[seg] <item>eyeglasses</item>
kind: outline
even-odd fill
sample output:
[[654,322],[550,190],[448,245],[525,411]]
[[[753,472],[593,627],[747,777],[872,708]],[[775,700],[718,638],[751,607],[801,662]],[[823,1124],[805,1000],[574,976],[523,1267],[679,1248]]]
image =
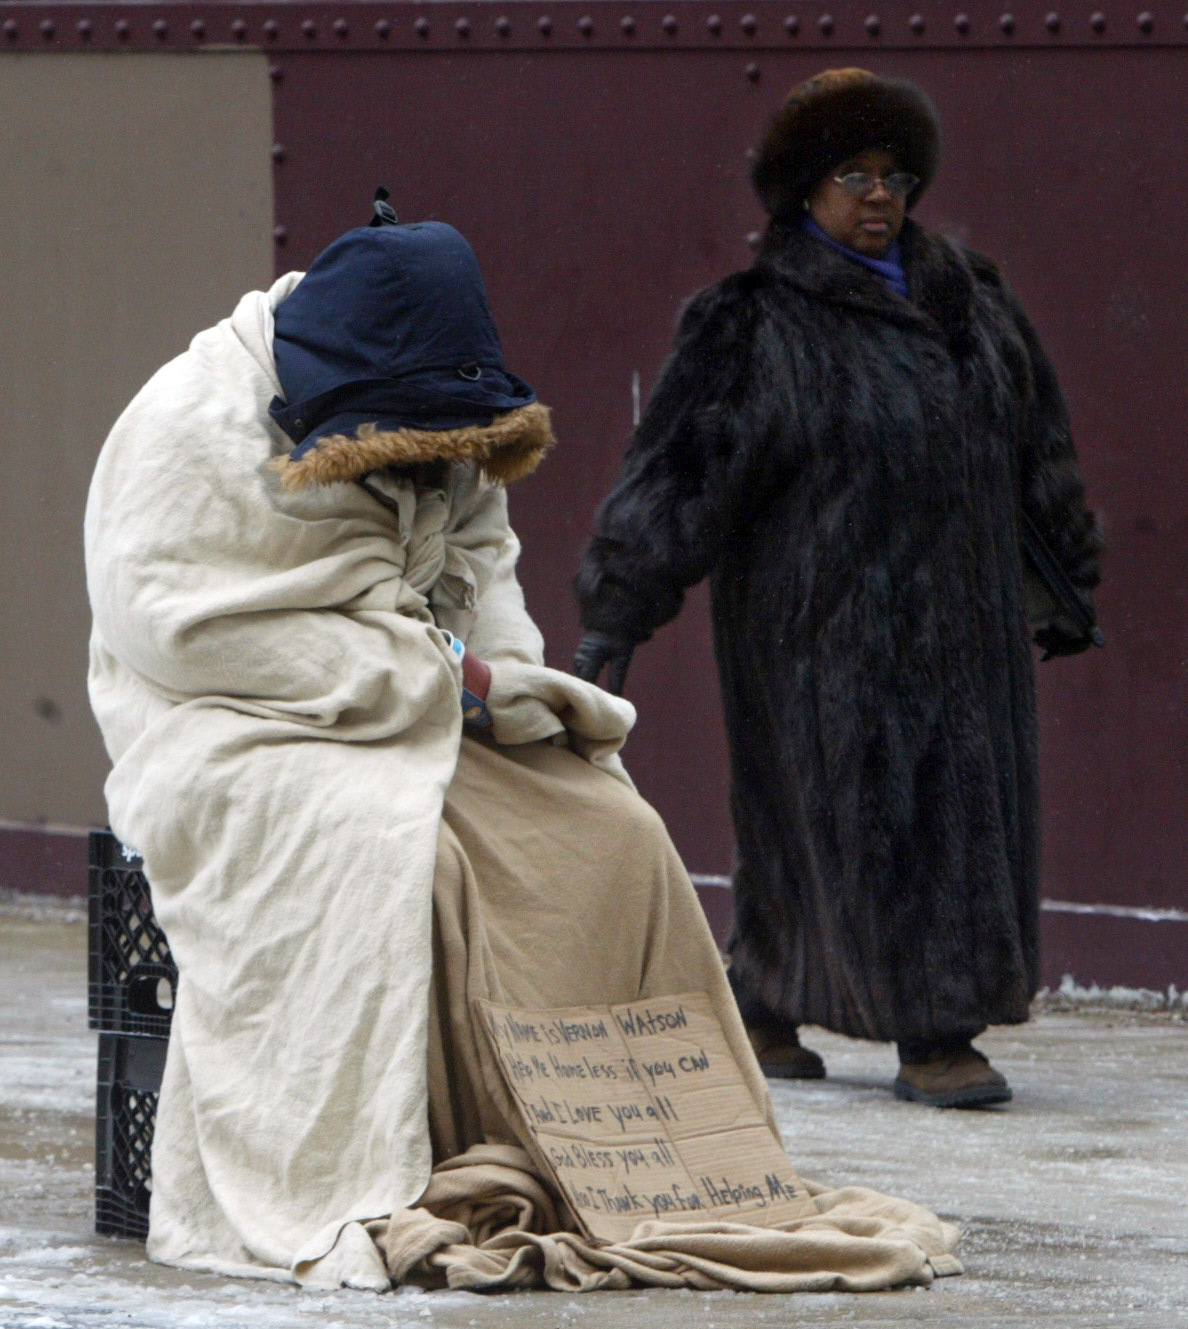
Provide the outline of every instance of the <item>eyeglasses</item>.
[[852,172],[842,176],[836,176],[832,179],[840,185],[851,195],[856,198],[864,198],[872,192],[880,183],[892,197],[898,199],[905,199],[919,183],[919,178],[908,172],[895,172],[885,177],[876,176],[863,172]]

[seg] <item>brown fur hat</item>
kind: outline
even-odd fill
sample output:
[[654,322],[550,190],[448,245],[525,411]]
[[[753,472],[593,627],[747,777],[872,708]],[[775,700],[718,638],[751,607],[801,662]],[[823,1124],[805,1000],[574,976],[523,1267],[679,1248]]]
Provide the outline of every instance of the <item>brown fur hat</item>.
[[921,197],[935,173],[939,150],[939,124],[934,106],[924,92],[911,82],[883,79],[861,68],[826,70],[794,88],[771,121],[757,151],[752,170],[752,181],[761,200],[772,217],[784,217],[799,211],[810,191],[829,171],[856,154],[875,147],[894,153],[900,168],[918,176],[920,181],[906,201],[909,211]]

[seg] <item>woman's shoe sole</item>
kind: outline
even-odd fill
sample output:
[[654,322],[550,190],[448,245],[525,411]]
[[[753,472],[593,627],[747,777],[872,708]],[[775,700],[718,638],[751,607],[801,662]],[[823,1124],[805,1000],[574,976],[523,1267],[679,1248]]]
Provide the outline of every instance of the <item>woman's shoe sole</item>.
[[1012,1099],[1013,1095],[1010,1085],[975,1085],[955,1090],[929,1094],[897,1079],[893,1085],[894,1096],[898,1099],[938,1108],[979,1108],[1007,1102]]

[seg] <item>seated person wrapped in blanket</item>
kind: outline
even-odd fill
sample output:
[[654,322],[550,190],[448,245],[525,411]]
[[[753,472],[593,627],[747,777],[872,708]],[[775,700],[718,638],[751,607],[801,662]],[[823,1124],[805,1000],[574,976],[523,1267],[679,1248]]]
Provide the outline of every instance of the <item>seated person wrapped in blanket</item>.
[[756,1106],[772,1122],[770,1103],[690,882],[655,813],[636,795],[617,754],[634,719],[630,704],[543,664],[542,642],[514,575],[519,546],[508,522],[505,484],[531,473],[553,441],[547,408],[506,368],[473,251],[447,224],[361,226],[338,239],[310,267],[251,294],[148,382],[114,426],[97,464],[86,516],[87,581],[93,607],[90,694],[114,767],[105,790],[114,832],[141,853],[180,976],[154,1144],[149,1256],[166,1264],[317,1285],[383,1289],[408,1277],[465,1287],[525,1286],[882,1287],[955,1271],[955,1231],[916,1206],[856,1190],[815,1192],[819,1215],[781,1233],[739,1230],[651,1227],[635,1242],[605,1248],[584,1239],[550,1182],[535,1172],[522,1127],[472,1015],[476,997],[528,1008],[618,1002],[689,991],[708,993]]

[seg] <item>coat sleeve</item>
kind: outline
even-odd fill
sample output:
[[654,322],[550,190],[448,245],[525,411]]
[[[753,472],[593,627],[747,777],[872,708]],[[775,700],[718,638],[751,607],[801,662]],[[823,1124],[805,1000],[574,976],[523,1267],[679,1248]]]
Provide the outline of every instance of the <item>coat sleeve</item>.
[[1099,561],[1102,539],[1097,518],[1086,502],[1084,485],[1073,442],[1066,404],[1053,367],[1034,328],[1013,295],[1006,290],[1006,298],[1014,322],[1026,350],[1030,382],[1018,454],[1020,498],[1024,511],[1034,521],[1076,589],[1087,597],[1100,580]]
[[764,456],[775,414],[770,392],[760,392],[766,337],[751,274],[744,272],[702,292],[691,301],[681,319],[675,345],[627,453],[620,478],[597,512],[594,536],[586,552],[575,583],[583,627],[642,642],[679,612],[686,589],[702,579],[712,568],[730,534],[755,501],[760,481],[756,459]]
[[477,599],[474,622],[466,638],[466,644],[476,655],[488,662],[506,660],[535,665],[543,665],[544,644],[541,633],[529,614],[516,571],[521,545],[509,522],[506,490],[500,485],[486,485],[464,526],[451,537],[459,547],[485,552],[489,568]]

